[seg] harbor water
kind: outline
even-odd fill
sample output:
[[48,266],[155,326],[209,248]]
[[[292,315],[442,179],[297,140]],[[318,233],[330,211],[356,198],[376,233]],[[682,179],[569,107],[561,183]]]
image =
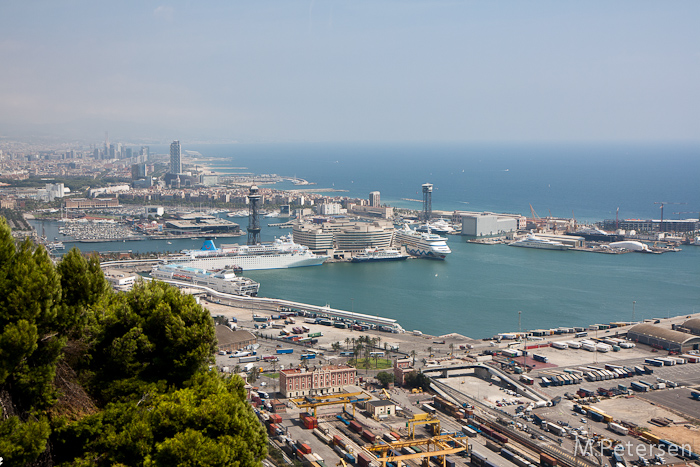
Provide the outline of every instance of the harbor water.
[[[686,245],[681,252],[658,255],[633,253],[614,255],[569,251],[553,251],[467,243],[459,236],[448,237],[452,252],[445,261],[415,259],[399,262],[369,263],[331,263],[318,267],[246,272],[247,276],[261,283],[260,296],[287,299],[398,319],[403,328],[438,335],[456,332],[476,339],[518,329],[518,314],[521,310],[522,329],[574,326],[688,314],[700,312],[700,247]],[[615,217],[615,208],[620,207],[621,217],[659,218],[658,200],[684,202],[684,206],[667,207],[666,218],[679,218],[672,212],[700,211],[700,194],[696,183],[700,170],[699,147],[688,145],[528,146],[392,145],[228,145],[187,147],[215,160],[207,163],[222,172],[272,173],[305,179],[317,185],[301,187],[343,189],[338,195],[366,197],[371,190],[381,191],[383,203],[419,209],[421,204],[405,200],[418,197],[421,183],[434,183],[433,208],[513,212],[529,215],[529,203],[544,217],[549,214],[592,221]],[[109,251],[162,252],[201,247],[202,240],[148,240],[144,241],[77,244],[83,250]],[[264,226],[262,235],[265,242],[290,231]],[[56,222],[35,222],[44,226],[48,237],[58,236]],[[220,239],[221,243],[245,242],[245,237]],[[245,227],[248,219],[231,219]],[[266,217],[263,226],[280,220]]]

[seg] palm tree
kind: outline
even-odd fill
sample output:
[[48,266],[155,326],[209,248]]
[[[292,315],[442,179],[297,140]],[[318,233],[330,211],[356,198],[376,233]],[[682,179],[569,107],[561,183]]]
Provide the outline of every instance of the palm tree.
[[450,343],[449,346],[451,356],[452,354],[453,356],[454,350],[454,343]]
[[349,349],[349,345],[350,341],[351,341],[349,337],[346,337],[345,341],[346,345],[346,350]]
[[433,350],[431,346],[430,345],[427,349],[428,352],[431,357],[433,356]]
[[413,365],[411,366],[415,367],[416,352],[415,349],[413,351],[412,349],[410,355],[412,356],[413,360]]

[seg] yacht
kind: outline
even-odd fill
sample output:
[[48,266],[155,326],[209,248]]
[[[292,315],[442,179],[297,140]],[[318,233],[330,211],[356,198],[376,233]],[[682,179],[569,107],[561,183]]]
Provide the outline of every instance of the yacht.
[[526,237],[511,243],[508,245],[512,246],[554,250],[569,250],[572,246],[564,243],[535,236],[534,234],[530,233]]
[[409,255],[403,254],[398,250],[393,248],[387,249],[378,249],[368,248],[362,253],[354,256],[350,261],[355,263],[364,262],[393,261],[398,261],[407,259]]
[[451,251],[449,247],[446,243],[447,239],[431,232],[419,232],[409,228],[407,224],[400,229],[396,230],[394,240],[395,244],[405,246],[406,250],[410,255],[423,258],[440,259],[444,259]]
[[191,267],[211,270],[216,269],[230,269],[238,267],[245,271],[252,270],[279,269],[309,266],[317,266],[322,264],[330,257],[323,255],[316,255],[305,246],[294,243],[291,236],[284,236],[271,243],[252,245],[233,245],[223,248],[217,248],[212,239],[206,239],[200,250],[183,250],[179,256],[168,257],[166,262],[179,264]]
[[444,235],[449,234],[454,232],[456,230],[444,219],[437,219],[421,225],[416,228],[416,231],[421,232],[431,232],[440,235]]

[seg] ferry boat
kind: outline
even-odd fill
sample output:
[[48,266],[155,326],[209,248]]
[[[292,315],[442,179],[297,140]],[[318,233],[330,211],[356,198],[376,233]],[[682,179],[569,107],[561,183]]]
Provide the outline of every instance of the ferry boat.
[[237,295],[257,296],[260,284],[248,278],[236,276],[235,271],[229,270],[209,271],[202,269],[184,266],[172,265],[157,265],[151,272],[151,276],[157,279],[163,279],[187,282],[197,285],[208,287],[219,292]]
[[530,233],[526,237],[509,244],[511,246],[533,248],[555,250],[569,250],[573,246],[556,241],[538,237]]
[[55,241],[47,244],[46,246],[50,251],[55,250],[63,250],[65,249],[65,245],[60,241]]
[[294,243],[291,236],[283,236],[271,243],[252,245],[235,245],[225,248],[217,248],[212,239],[207,239],[200,250],[183,250],[179,256],[168,257],[166,262],[185,265],[190,267],[206,269],[229,269],[238,267],[245,271],[253,270],[279,269],[310,266],[317,266],[322,264],[330,257],[323,255],[316,255],[305,246]]
[[407,259],[408,255],[403,254],[398,250],[392,248],[388,249],[376,249],[368,248],[362,253],[354,256],[350,261],[354,263],[365,262],[390,261],[398,261]]
[[398,245],[405,246],[406,250],[410,255],[423,258],[438,259],[444,259],[451,251],[446,242],[447,239],[431,232],[419,232],[409,228],[407,224],[400,229],[396,230],[394,242]]

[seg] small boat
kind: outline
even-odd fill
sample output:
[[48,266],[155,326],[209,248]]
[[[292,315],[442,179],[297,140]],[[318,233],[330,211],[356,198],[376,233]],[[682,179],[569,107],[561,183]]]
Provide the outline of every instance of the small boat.
[[167,240],[167,244],[170,245],[173,243],[169,241],[168,242]]

